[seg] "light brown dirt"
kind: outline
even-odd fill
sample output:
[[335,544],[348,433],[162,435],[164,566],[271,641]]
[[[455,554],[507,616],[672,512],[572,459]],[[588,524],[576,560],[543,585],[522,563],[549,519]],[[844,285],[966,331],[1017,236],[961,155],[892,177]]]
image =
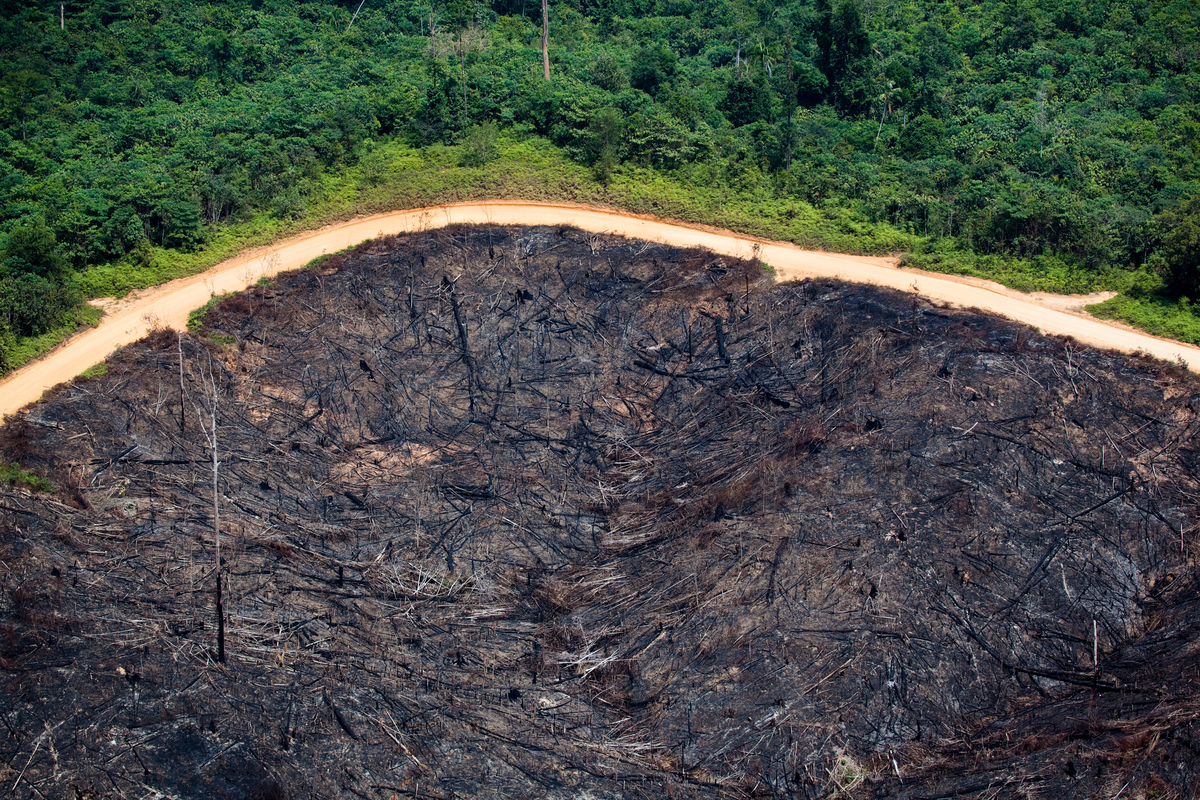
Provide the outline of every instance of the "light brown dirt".
[[897,267],[897,259],[806,251],[790,244],[766,241],[726,231],[684,225],[626,213],[574,205],[497,201],[393,212],[344,222],[241,254],[205,272],[133,294],[105,306],[108,314],[98,327],[78,335],[41,360],[15,372],[0,384],[0,415],[7,415],[38,399],[45,390],[70,379],[107,357],[114,349],[137,340],[157,325],[183,329],[191,311],[203,305],[212,295],[243,289],[261,278],[301,267],[322,254],[335,252],[377,236],[435,228],[454,223],[569,225],[593,232],[605,232],[678,246],[700,246],[722,254],[749,257],[755,254],[774,268],[780,281],[827,277],[911,291],[936,302],[989,311],[1036,327],[1045,333],[1070,336],[1085,344],[1126,352],[1140,351],[1159,358],[1200,365],[1200,349],[1093,318],[1077,310],[1091,298],[1063,298],[1042,293],[1032,297],[989,282]]

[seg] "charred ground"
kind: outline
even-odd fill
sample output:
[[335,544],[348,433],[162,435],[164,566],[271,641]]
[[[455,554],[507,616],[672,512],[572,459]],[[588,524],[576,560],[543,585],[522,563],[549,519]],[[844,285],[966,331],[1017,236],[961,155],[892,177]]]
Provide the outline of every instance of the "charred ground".
[[[107,376],[74,382],[5,424],[3,453],[60,487],[54,496],[2,489],[1,782],[22,796],[334,797],[742,797],[1190,797],[1200,790],[1200,606],[1195,565],[1199,385],[1180,369],[1054,341],[992,316],[934,308],[909,295],[826,281],[777,286],[759,264],[564,229],[462,228],[377,241],[225,300],[208,313],[201,339],[162,331],[112,357]],[[211,454],[205,435],[216,395],[227,661],[217,664]]]

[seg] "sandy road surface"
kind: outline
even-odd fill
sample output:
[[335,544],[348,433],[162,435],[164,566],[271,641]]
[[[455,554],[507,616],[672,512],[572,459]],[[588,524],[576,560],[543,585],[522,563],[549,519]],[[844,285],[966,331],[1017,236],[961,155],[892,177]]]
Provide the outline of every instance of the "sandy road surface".
[[266,276],[300,267],[322,254],[335,252],[379,235],[425,230],[453,223],[566,224],[594,232],[607,232],[681,246],[701,246],[723,254],[750,258],[755,243],[761,246],[760,257],[776,269],[779,280],[823,276],[917,292],[931,300],[992,311],[1050,333],[1069,335],[1084,343],[1127,352],[1142,351],[1161,358],[1200,364],[1200,349],[1108,323],[1071,310],[1070,298],[1025,295],[989,282],[898,268],[895,259],[841,255],[801,250],[793,245],[763,241],[725,231],[717,231],[580,206],[497,201],[389,213],[341,223],[242,254],[200,274],[139,292],[107,305],[108,314],[98,327],[77,335],[42,359],[0,381],[0,415],[7,415],[38,399],[46,389],[72,378],[109,355],[114,349],[139,339],[155,324],[182,329],[190,312],[204,304],[212,294],[239,290]]

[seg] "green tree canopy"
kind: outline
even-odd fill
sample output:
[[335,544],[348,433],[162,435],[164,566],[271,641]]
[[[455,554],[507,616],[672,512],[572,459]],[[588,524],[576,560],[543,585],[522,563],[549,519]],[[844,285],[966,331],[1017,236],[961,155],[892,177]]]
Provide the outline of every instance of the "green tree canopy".
[[14,275],[30,274],[45,278],[60,278],[66,269],[66,262],[57,243],[55,235],[42,216],[36,215],[16,225],[10,230],[8,241],[4,249],[2,263],[5,270]]
[[1178,209],[1158,216],[1158,224],[1162,233],[1162,245],[1161,252],[1167,268],[1169,285],[1173,290],[1194,300],[1200,299],[1200,195],[1196,195]]
[[861,14],[855,0],[837,0],[836,7],[831,7],[828,0],[817,0],[819,24],[814,33],[817,49],[817,66],[826,77],[830,101],[843,112],[852,113],[863,110],[868,102],[871,44]]

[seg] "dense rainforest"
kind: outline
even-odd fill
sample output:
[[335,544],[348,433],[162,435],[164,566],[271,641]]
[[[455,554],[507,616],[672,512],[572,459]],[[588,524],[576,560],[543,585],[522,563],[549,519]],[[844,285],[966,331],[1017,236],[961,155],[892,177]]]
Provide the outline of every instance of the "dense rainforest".
[[[906,252],[911,265],[993,276],[1021,288],[1123,291],[1108,312],[1196,342],[1200,335],[1189,297],[1200,297],[1200,6],[1192,0],[707,0],[549,0],[551,79],[542,77],[542,7],[533,0],[289,0],[132,0],[58,3],[0,2],[0,367],[20,362],[29,344],[86,319],[81,300],[164,279],[199,264],[194,256],[354,211],[356,197],[453,200],[471,180],[493,194],[531,195],[530,186],[549,186],[547,194],[672,213],[671,195],[705,197],[693,219],[771,232],[807,245],[865,252]],[[434,188],[416,194],[384,190],[404,182]],[[501,177],[523,170],[524,179],[507,185]],[[808,219],[804,235],[787,227]]]

